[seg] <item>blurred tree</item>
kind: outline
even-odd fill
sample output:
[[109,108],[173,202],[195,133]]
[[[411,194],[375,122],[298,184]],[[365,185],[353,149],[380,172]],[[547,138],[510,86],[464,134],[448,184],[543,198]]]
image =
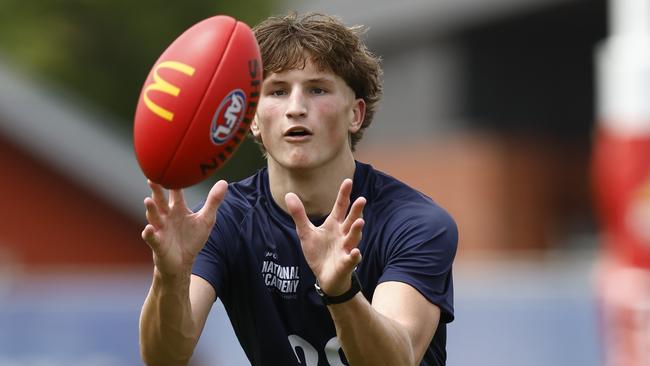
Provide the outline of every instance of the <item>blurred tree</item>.
[[[252,25],[269,15],[274,8],[273,2],[262,0],[222,1],[198,0],[179,2],[167,2],[151,0],[130,1],[86,0],[54,0],[42,1],[0,0],[0,57],[45,81],[60,85],[114,115],[120,124],[115,127],[125,134],[129,134],[135,107],[142,85],[151,67],[158,57],[175,38],[196,22],[216,14],[227,14]],[[249,164],[258,165],[262,162],[257,149],[252,142],[247,142],[240,152],[248,171],[239,174],[227,165],[229,172],[224,176],[242,176],[250,172]]]

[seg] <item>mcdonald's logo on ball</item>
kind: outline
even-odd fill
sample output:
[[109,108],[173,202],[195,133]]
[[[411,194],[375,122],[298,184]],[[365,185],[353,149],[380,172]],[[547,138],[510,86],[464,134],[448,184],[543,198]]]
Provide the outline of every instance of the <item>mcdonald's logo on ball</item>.
[[146,85],[142,93],[144,102],[149,110],[163,119],[171,122],[174,116],[173,112],[170,111],[153,102],[150,96],[152,91],[157,91],[176,97],[180,94],[181,89],[175,85],[169,82],[159,75],[159,69],[171,69],[189,76],[193,75],[195,71],[194,68],[181,62],[173,61],[164,61],[153,68],[153,82]]

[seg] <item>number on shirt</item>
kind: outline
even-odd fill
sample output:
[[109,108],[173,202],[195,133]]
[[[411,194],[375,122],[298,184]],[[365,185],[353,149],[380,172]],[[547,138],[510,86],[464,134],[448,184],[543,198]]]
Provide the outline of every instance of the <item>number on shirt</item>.
[[[298,349],[301,349],[305,359],[305,363],[303,366],[318,366],[318,352],[311,344],[298,335],[289,335],[288,339],[294,351],[294,353],[299,363],[301,363],[298,353]],[[337,337],[333,337],[326,343],[324,350],[329,366],[346,366],[341,359],[340,354],[341,347]]]

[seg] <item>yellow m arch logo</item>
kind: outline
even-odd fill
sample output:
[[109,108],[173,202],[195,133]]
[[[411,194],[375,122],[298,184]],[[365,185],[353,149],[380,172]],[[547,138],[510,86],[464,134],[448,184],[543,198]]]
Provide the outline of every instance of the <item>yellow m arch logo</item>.
[[180,92],[180,88],[164,80],[158,73],[160,69],[166,68],[174,70],[190,76],[194,75],[195,69],[192,67],[183,63],[175,61],[164,61],[156,66],[154,69],[153,78],[153,83],[149,84],[144,90],[144,101],[146,106],[154,113],[160,117],[170,122],[173,120],[174,114],[170,111],[160,106],[151,100],[148,95],[151,90],[159,91],[177,97]]

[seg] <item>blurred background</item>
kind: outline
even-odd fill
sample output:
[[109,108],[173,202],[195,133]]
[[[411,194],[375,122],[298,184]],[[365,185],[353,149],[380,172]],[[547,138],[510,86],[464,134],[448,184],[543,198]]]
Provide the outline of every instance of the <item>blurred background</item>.
[[[644,341],[616,348],[650,357],[650,303],[641,288],[650,289],[648,248],[637,243],[650,241],[650,171],[649,126],[650,67],[627,63],[625,80],[635,85],[637,104],[620,107],[601,91],[630,85],[609,86],[599,68],[606,41],[618,25],[650,17],[648,0],[619,0],[641,7],[615,18],[607,0],[520,0],[286,1],[243,0],[235,2],[197,0],[189,2],[55,0],[39,2],[0,0],[0,192],[4,192],[0,201],[0,366],[101,365],[140,365],[137,328],[140,308],[149,288],[152,267],[150,251],[139,236],[145,221],[142,201],[148,193],[145,179],[139,169],[132,148],[132,120],[142,84],[156,59],[174,39],[193,24],[214,14],[228,14],[253,25],[268,15],[297,11],[321,11],[340,16],[346,24],[367,24],[366,42],[383,59],[385,95],[375,119],[358,148],[357,158],[404,181],[435,199],[455,217],[460,229],[459,249],[454,271],[456,320],[448,326],[448,364],[452,366],[479,365],[649,365],[643,361],[616,361],[608,350],[613,332],[624,339],[641,334]],[[248,365],[220,304],[215,305],[191,365]],[[264,163],[256,145],[249,140],[216,176],[186,192],[190,203],[197,203],[216,179],[236,180],[248,176]],[[641,206],[634,222],[641,236],[621,255],[615,254],[620,241],[608,224],[623,225],[603,212],[626,206],[634,192]],[[640,304],[622,330],[608,323],[603,289],[628,286],[621,297],[638,296],[631,304]],[[608,281],[611,258],[623,267],[641,271],[636,280]],[[634,120],[624,134],[616,134],[617,119]],[[646,55],[647,46],[620,47]],[[605,184],[595,177],[620,177]],[[627,173],[616,174],[622,165]]]

